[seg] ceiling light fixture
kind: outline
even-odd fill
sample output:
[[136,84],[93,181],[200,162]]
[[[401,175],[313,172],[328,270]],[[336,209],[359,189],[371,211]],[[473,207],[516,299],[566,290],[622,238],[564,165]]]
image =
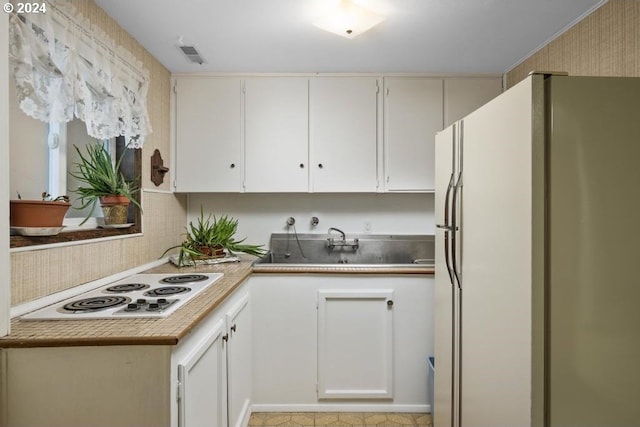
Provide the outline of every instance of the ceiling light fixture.
[[314,25],[326,31],[351,39],[365,32],[381,22],[384,21],[385,17],[354,3],[350,0],[340,0],[335,10],[318,20]]

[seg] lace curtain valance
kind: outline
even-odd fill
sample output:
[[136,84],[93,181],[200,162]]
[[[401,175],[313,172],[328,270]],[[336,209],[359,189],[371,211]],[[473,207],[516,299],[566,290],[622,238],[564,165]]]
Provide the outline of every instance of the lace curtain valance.
[[118,46],[99,29],[92,26],[87,20],[76,14],[71,5],[60,2],[48,2],[46,13],[15,15],[10,16],[10,43],[9,54],[12,73],[17,87],[20,107],[29,116],[50,123],[66,123],[77,117],[86,123],[88,135],[100,139],[106,139],[124,135],[130,146],[139,147],[144,143],[144,137],[151,132],[146,103],[149,80],[148,73],[131,53]]

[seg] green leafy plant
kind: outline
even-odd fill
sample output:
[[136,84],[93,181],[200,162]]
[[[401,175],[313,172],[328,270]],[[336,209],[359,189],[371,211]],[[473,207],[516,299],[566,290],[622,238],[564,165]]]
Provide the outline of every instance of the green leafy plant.
[[74,164],[77,168],[77,172],[70,172],[70,175],[86,185],[78,187],[74,192],[80,196],[81,210],[91,205],[91,209],[83,222],[91,216],[100,197],[117,195],[126,197],[142,211],[141,204],[132,196],[139,190],[134,182],[127,180],[120,171],[123,155],[114,163],[110,154],[100,143],[88,144],[84,155],[75,144],[74,147],[80,160]]
[[[58,197],[54,198],[46,191],[41,192],[41,200],[43,201],[56,202],[61,202],[68,203],[70,198],[66,195],[56,196]],[[17,194],[17,200],[22,200],[22,198],[20,192],[16,192]]]
[[[70,198],[66,195],[56,196],[58,197],[54,198],[46,191],[45,191],[41,193],[42,201],[63,202],[68,203]],[[18,194],[18,199],[21,199],[19,192]]]
[[238,223],[237,219],[224,215],[218,218],[210,214],[205,218],[202,206],[200,214],[195,223],[191,220],[186,230],[185,238],[181,244],[168,248],[163,254],[163,256],[171,250],[180,248],[178,264],[183,266],[187,260],[193,263],[200,258],[206,258],[215,256],[216,250],[219,255],[223,249],[232,254],[235,252],[242,252],[250,255],[261,256],[265,254],[266,250],[262,248],[262,245],[252,245],[242,243],[247,239],[236,240],[235,235],[237,231]]

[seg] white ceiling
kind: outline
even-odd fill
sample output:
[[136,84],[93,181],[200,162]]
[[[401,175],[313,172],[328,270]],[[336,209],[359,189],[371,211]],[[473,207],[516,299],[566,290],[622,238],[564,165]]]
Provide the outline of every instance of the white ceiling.
[[[387,16],[386,20],[369,31],[351,40],[320,30],[312,24],[333,0],[97,0],[97,4],[116,20],[171,72],[278,72],[282,73],[347,72],[396,72],[442,74],[470,74],[503,73],[603,3],[603,0],[356,0],[360,4]],[[181,36],[185,45],[195,45],[207,63],[201,65],[189,63],[176,46]]]

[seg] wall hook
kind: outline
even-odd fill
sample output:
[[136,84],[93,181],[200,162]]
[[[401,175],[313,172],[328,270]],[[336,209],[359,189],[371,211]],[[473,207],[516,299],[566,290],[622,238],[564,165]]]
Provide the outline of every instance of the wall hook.
[[161,185],[164,180],[164,176],[170,169],[164,166],[162,157],[159,150],[156,148],[151,158],[151,181],[157,186]]

